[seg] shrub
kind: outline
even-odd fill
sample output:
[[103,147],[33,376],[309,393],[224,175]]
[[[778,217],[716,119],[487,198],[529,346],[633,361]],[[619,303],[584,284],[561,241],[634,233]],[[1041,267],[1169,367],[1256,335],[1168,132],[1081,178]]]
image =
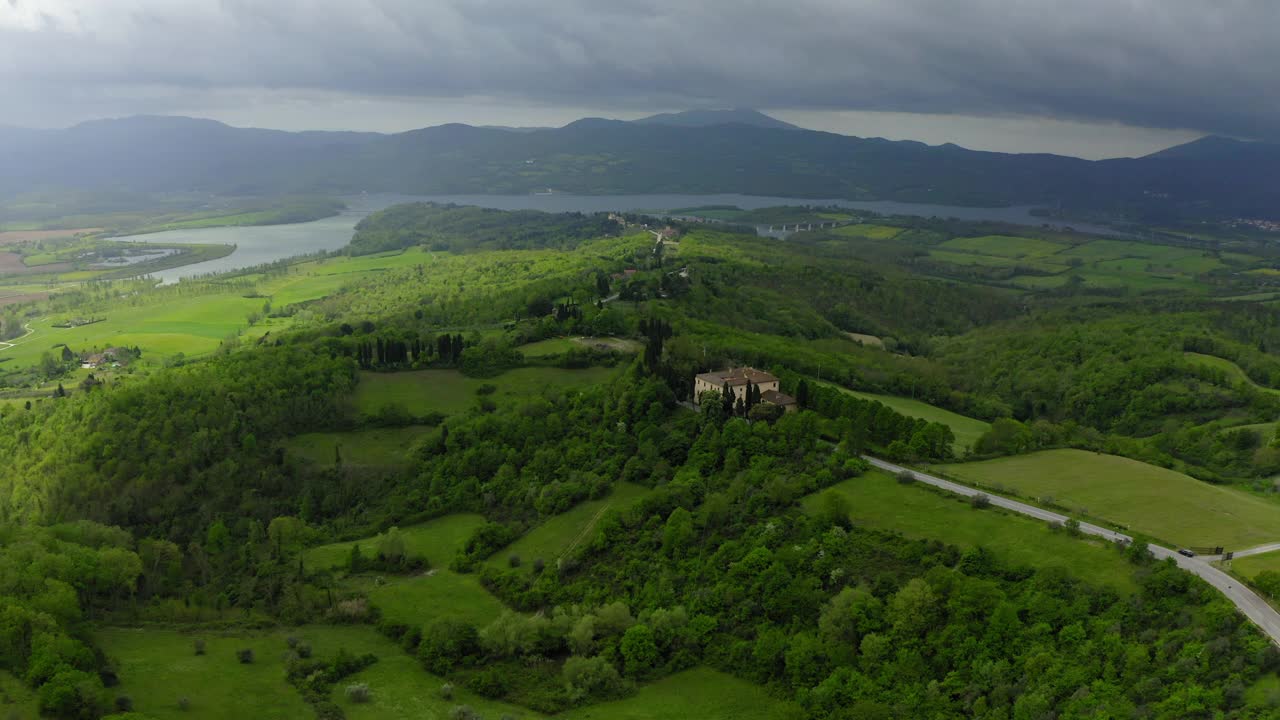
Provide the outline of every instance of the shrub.
[[114,706],[117,711],[123,713],[132,712],[133,708],[133,702],[130,696],[126,695],[120,695],[115,698]]
[[189,698],[184,696],[179,698],[177,702],[177,706],[179,710],[186,711],[190,709],[191,704]]
[[371,698],[371,692],[367,684],[363,683],[349,684],[345,689],[345,696],[350,702],[357,703],[367,703]]
[[914,473],[908,470],[904,470],[899,472],[896,476],[897,481],[901,484],[910,484],[916,482],[916,477]]
[[476,711],[469,706],[463,705],[455,705],[449,711],[448,716],[450,720],[482,720],[482,716]]
[[972,507],[979,509],[990,507],[990,498],[985,494],[980,493],[970,497],[969,501]]
[[532,567],[535,573],[540,573],[544,570],[545,566],[545,561],[541,558],[537,558],[532,562]]
[[402,635],[400,639],[400,643],[403,649],[411,653],[415,652],[421,641],[422,635],[421,627],[414,626],[406,630]]
[[334,703],[329,701],[320,701],[312,704],[312,708],[317,720],[345,720],[345,714],[341,707]]
[[598,656],[589,658],[575,656],[569,658],[563,666],[562,675],[568,694],[573,701],[577,702],[594,695],[606,697],[617,692],[622,685],[622,681],[616,669],[606,658]]
[[206,642],[203,638],[198,638],[193,641],[194,653],[197,656],[201,656],[205,655],[206,649]]
[[249,648],[242,648],[236,652],[237,659],[242,664],[252,664],[255,659],[255,655],[253,649]]
[[514,568],[518,568],[522,563],[522,559],[517,555],[512,554],[509,558],[509,563],[510,567]]
[[313,651],[309,643],[305,642],[298,642],[294,648],[294,650],[299,658],[304,659],[311,658]]
[[446,700],[452,700],[454,695],[454,686],[450,683],[446,683],[441,686],[440,691],[441,697]]
[[288,636],[286,639],[287,646],[291,649],[295,649],[299,643],[299,639],[294,636]]

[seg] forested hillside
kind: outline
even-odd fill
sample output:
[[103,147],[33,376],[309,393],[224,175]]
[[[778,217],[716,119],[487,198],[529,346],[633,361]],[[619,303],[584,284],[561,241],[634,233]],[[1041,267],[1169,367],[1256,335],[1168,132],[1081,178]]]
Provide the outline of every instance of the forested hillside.
[[[105,318],[207,305],[251,314],[224,339],[199,352],[171,314],[119,362],[86,368],[50,328],[42,355],[15,344],[2,377],[23,379],[0,398],[0,702],[5,710],[60,718],[222,716],[241,698],[319,717],[583,717],[642,710],[658,719],[690,716],[690,696],[751,696],[762,718],[1265,718],[1275,716],[1280,651],[1219,592],[1171,562],[1155,562],[1141,537],[1125,546],[1083,536],[1076,520],[1052,525],[1001,511],[985,493],[964,501],[871,468],[863,455],[979,472],[987,459],[1122,455],[1171,468],[1141,481],[1216,482],[1206,517],[1162,516],[1173,533],[1247,507],[1252,528],[1273,519],[1280,384],[1268,251],[1232,237],[1202,248],[970,224],[858,216],[839,229],[773,240],[675,220],[666,239],[600,215],[513,213],[414,203],[370,216],[345,251],[173,286],[104,282],[10,310],[20,327],[57,312]],[[798,406],[792,413],[755,395],[691,397],[694,374],[746,364],[774,373]],[[1059,273],[1079,277],[1048,288],[1011,281]],[[679,682],[705,683],[658,704],[652,694]],[[971,271],[973,266],[1030,268],[1000,278]],[[1114,508],[1091,505],[1088,518],[1103,523]],[[1033,499],[1060,509],[1073,497]]]

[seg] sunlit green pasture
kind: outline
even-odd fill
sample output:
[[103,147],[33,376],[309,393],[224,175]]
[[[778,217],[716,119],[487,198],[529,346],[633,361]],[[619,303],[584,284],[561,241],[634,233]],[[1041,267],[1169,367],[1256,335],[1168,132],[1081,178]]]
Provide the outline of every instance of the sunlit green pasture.
[[877,401],[904,415],[925,420],[929,422],[938,422],[949,426],[955,436],[955,446],[958,451],[971,446],[990,429],[990,423],[958,414],[915,399],[852,390],[840,387],[839,389],[862,399]]
[[834,232],[838,235],[867,238],[877,240],[890,240],[903,232],[905,228],[871,224],[855,224],[837,228]]
[[822,507],[825,493],[833,493],[847,500],[853,522],[857,525],[900,532],[907,537],[935,539],[965,548],[984,547],[1011,565],[1028,565],[1034,567],[1061,567],[1077,578],[1127,591],[1136,589],[1132,568],[1122,556],[1103,541],[1072,537],[1065,532],[1051,530],[1047,523],[992,508],[976,510],[964,499],[920,486],[900,484],[897,479],[884,472],[874,470],[807,497],[803,503],[806,510],[814,513]]
[[1059,449],[979,462],[946,465],[941,468],[961,481],[970,480],[986,486],[1003,486],[1030,498],[1051,498],[1058,504],[1176,544],[1240,549],[1280,539],[1280,504],[1233,488],[1205,483],[1178,472],[1118,456],[1071,449]]
[[988,236],[955,238],[944,243],[940,247],[947,250],[1018,259],[1045,257],[1065,250],[1068,246],[1036,238],[1014,236],[992,235]]

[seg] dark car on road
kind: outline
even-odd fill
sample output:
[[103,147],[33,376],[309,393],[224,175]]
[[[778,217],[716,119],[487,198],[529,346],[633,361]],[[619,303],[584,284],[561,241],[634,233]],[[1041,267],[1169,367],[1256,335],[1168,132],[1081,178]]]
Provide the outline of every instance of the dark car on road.
[[1188,557],[1195,557],[1196,553],[1191,550],[1183,548],[1178,550],[1177,552],[1182,555]]

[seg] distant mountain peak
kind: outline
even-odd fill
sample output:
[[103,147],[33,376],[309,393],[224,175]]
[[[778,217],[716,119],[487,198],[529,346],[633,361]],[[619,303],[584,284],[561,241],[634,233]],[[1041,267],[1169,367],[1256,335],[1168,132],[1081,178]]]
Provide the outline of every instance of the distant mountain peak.
[[1153,158],[1180,158],[1185,159],[1203,157],[1216,157],[1225,154],[1256,151],[1266,149],[1270,147],[1268,143],[1237,139],[1219,135],[1207,135],[1200,138],[1153,153],[1144,157]]
[[798,130],[803,128],[777,119],[756,110],[755,109],[738,109],[704,110],[690,110],[681,112],[657,114],[632,121],[639,124],[652,124],[688,127],[703,127],[732,124],[745,125],[764,128]]

